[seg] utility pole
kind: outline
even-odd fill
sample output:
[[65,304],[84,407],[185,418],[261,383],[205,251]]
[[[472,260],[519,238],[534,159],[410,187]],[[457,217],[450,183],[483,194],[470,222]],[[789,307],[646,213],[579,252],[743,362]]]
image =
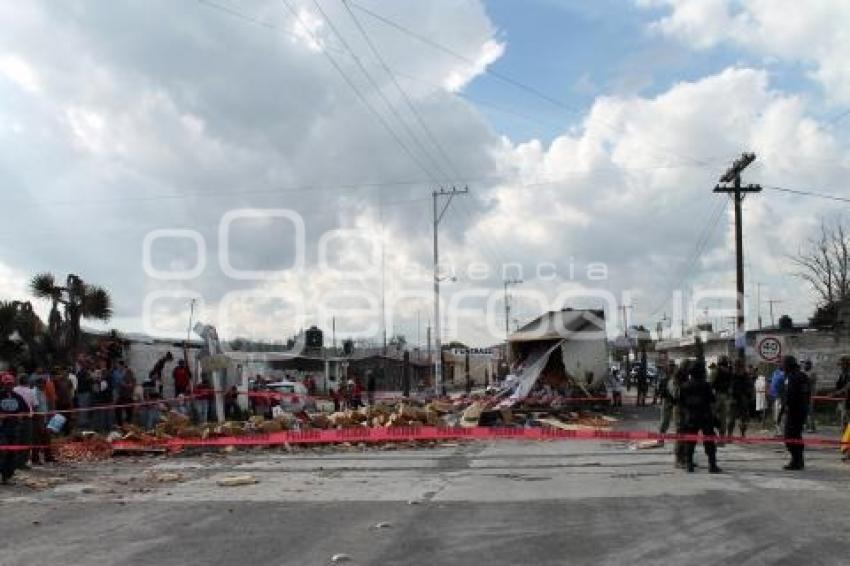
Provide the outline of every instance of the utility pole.
[[[447,190],[442,187],[438,190],[434,190],[432,194],[433,200],[433,246],[434,266],[433,281],[434,291],[435,345],[436,353],[434,385],[437,397],[442,394],[442,368],[440,300],[439,296],[440,290],[439,259],[439,241],[438,236],[439,224],[454,196],[460,194],[465,194],[469,192],[468,187],[464,187],[461,191],[454,186]],[[447,197],[445,204],[440,211],[439,202],[440,197]]]
[[511,285],[518,285],[524,282],[520,279],[505,279],[504,283],[505,322],[505,360],[509,367],[510,365],[509,328],[510,304],[508,292],[508,287]]
[[192,298],[190,302],[190,310],[188,326],[187,331],[187,337],[186,341],[187,347],[189,342],[191,338],[192,324],[196,299]]
[[628,326],[627,309],[633,309],[633,305],[622,305],[619,307],[622,312],[623,322],[624,337],[628,337]]
[[762,329],[761,301],[760,298],[760,291],[763,284],[757,281],[756,288],[757,315],[758,329]]
[[[431,374],[433,370],[433,366],[431,364],[431,326],[429,321],[426,332],[427,340],[427,358],[429,366],[429,374]],[[429,375],[429,377],[433,378],[433,375]]]
[[771,322],[771,326],[775,326],[774,313],[773,307],[775,303],[776,304],[783,302],[784,301],[778,300],[770,299],[767,301],[769,305],[769,311]]
[[663,340],[663,333],[664,327],[670,323],[670,319],[668,317],[666,311],[662,317],[657,324],[657,333],[659,341]]
[[744,293],[744,272],[743,249],[742,220],[742,203],[744,196],[748,193],[757,193],[763,191],[761,186],[751,184],[743,187],[741,183],[741,174],[756,158],[755,153],[743,153],[720,178],[719,183],[714,189],[714,193],[726,193],[732,195],[734,202],[736,254],[736,289],[737,311],[735,344],[738,351],[738,359],[745,361]]
[[383,343],[382,353],[385,357],[387,353],[387,339],[385,299],[386,284],[385,269],[385,239],[383,213],[383,201],[382,192],[379,188],[379,217],[381,229],[380,228],[381,248],[381,324]]

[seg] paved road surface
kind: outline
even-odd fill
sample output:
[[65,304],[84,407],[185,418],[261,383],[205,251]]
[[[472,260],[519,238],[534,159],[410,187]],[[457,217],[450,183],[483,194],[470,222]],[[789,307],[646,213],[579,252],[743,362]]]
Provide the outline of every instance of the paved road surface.
[[[325,565],[339,552],[350,555],[350,564],[427,565],[683,564],[687,559],[696,564],[848,564],[849,466],[839,462],[835,451],[810,451],[809,469],[803,473],[784,472],[785,453],[778,447],[727,446],[721,450],[722,476],[711,476],[703,468],[692,476],[672,468],[670,449],[632,450],[625,443],[504,441],[495,443],[447,444],[431,449],[320,451],[262,451],[164,459],[150,458],[81,465],[69,470],[50,470],[46,475],[62,476],[62,482],[49,489],[33,490],[21,485],[0,491],[0,529],[4,542],[0,565],[117,565]],[[254,485],[225,488],[215,484],[220,477],[248,473],[260,481]],[[157,473],[182,473],[180,482],[156,482]]]

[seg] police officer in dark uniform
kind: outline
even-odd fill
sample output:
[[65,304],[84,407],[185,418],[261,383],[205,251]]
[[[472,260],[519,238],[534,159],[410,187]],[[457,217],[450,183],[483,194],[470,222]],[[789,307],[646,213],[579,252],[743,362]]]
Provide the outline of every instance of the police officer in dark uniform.
[[[20,441],[20,435],[22,428],[21,415],[29,415],[30,409],[24,398],[14,391],[16,379],[12,373],[3,373],[0,377],[0,445],[11,446],[17,445]],[[18,458],[17,453],[12,450],[0,450],[0,476],[3,484],[7,484],[13,475],[15,470]]]
[[[714,407],[715,397],[711,387],[706,380],[704,363],[697,362],[691,366],[690,377],[688,381],[682,385],[679,395],[680,403],[680,408],[683,412],[684,426],[684,434],[695,435],[702,433],[704,449],[709,461],[709,473],[722,473],[716,462],[715,421]],[[687,440],[686,446],[687,468],[688,472],[694,472],[694,454],[696,443],[696,438]]]
[[808,414],[811,391],[808,376],[802,372],[796,359],[792,356],[786,356],[783,361],[783,369],[785,373],[785,386],[784,409],[785,414],[784,435],[786,442],[786,447],[791,456],[791,461],[783,468],[787,470],[804,470],[804,446],[802,442],[802,433]]

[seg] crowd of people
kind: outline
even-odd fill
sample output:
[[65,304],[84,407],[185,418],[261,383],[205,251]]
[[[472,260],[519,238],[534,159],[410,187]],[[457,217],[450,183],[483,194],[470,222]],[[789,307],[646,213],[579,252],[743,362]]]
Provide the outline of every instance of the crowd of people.
[[149,430],[153,428],[164,411],[174,410],[200,423],[207,422],[213,392],[205,378],[193,384],[191,372],[185,359],[178,360],[171,371],[175,397],[167,400],[163,396],[165,367],[175,359],[169,351],[159,359],[144,379],[139,379],[123,358],[107,355],[79,354],[71,366],[55,366],[48,371],[41,366],[29,373],[22,368],[2,373],[2,396],[0,406],[0,445],[20,447],[2,451],[2,478],[6,483],[15,470],[52,461],[51,438],[68,435],[76,431],[92,431],[104,434],[130,425]]
[[[794,356],[786,356],[769,378],[758,373],[755,367],[746,368],[743,360],[736,360],[734,364],[724,357],[706,371],[705,364],[695,360],[688,360],[678,365],[670,364],[656,386],[662,402],[659,433],[666,434],[673,423],[677,434],[694,436],[685,441],[677,442],[675,465],[693,472],[694,468],[694,453],[697,435],[701,433],[706,454],[709,460],[709,471],[716,474],[720,471],[716,461],[716,449],[735,434],[736,428],[742,437],[746,436],[751,417],[755,416],[764,427],[771,418],[776,434],[783,436],[791,459],[784,469],[791,470],[804,470],[804,454],[803,431],[815,432],[814,400],[818,387],[818,376],[810,360],[804,361],[802,367]],[[850,356],[843,356],[839,361],[840,374],[832,393],[839,405],[841,430],[846,429],[848,409],[850,405]]]

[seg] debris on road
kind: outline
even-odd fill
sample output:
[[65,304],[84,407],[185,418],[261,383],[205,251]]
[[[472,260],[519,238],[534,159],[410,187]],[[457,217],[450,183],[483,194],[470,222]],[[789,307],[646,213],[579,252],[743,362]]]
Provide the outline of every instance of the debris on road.
[[164,473],[160,473],[155,475],[155,480],[160,483],[174,482],[178,482],[183,480],[183,475],[179,473],[166,472]]
[[664,442],[660,440],[647,440],[645,441],[637,442],[630,444],[629,448],[633,450],[648,449],[652,449],[664,447]]
[[255,477],[249,474],[232,476],[221,478],[216,481],[216,485],[223,487],[231,487],[255,484],[259,482]]
[[57,478],[38,478],[28,477],[23,479],[23,485],[31,489],[48,489],[53,487],[61,483],[61,480]]
[[351,557],[349,555],[340,553],[341,554],[336,554],[332,556],[331,561],[331,562],[335,564],[338,563],[346,562],[351,560]]

